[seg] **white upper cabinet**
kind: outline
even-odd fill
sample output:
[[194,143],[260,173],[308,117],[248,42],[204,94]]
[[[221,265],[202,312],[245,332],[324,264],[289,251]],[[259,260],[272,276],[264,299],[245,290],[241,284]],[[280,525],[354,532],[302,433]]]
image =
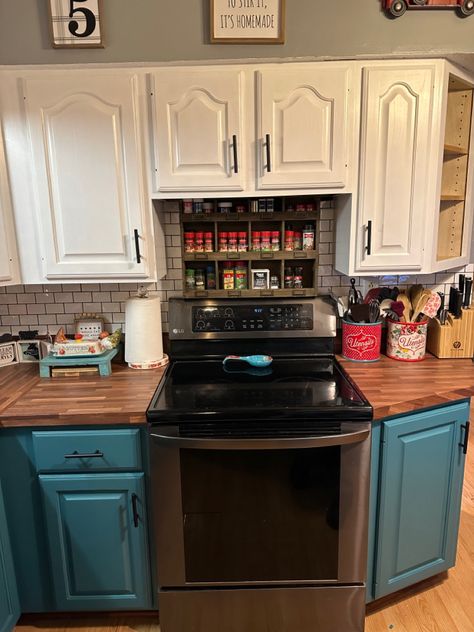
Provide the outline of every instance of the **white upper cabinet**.
[[435,66],[400,66],[365,68],[363,72],[363,113],[362,117],[359,206],[359,222],[357,238],[357,249],[358,268],[363,271],[380,270],[422,270],[425,236],[424,227],[432,201],[429,195],[430,173],[433,163],[430,144],[430,139],[433,132],[433,106],[435,75]]
[[348,163],[348,132],[351,128],[352,113],[349,109],[352,71],[349,65],[329,62],[324,64],[285,65],[276,69],[263,69],[257,72],[258,84],[257,110],[258,122],[258,189],[343,189],[347,183]]
[[23,81],[26,114],[32,153],[34,173],[34,196],[38,206],[41,247],[45,270],[44,276],[49,280],[83,278],[147,278],[150,272],[151,256],[150,232],[147,217],[149,202],[145,200],[145,185],[143,174],[142,136],[140,118],[140,77],[126,71],[73,71],[66,73],[45,73],[27,76]]
[[0,285],[7,285],[20,283],[17,249],[11,204],[10,191],[4,148],[2,130],[0,124]]
[[242,100],[243,92],[241,71],[222,67],[211,69],[182,70],[175,68],[161,70],[153,73],[154,131],[155,155],[155,191],[160,192],[197,192],[242,191],[245,168],[245,152],[242,152],[243,126]]

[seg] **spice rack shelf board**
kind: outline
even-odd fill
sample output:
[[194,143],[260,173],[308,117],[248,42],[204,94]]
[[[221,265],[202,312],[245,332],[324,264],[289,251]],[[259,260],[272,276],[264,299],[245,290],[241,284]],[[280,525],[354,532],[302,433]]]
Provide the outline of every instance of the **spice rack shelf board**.
[[314,250],[302,250],[300,251],[285,251],[263,252],[233,252],[199,253],[185,254],[183,258],[186,262],[213,261],[250,261],[287,260],[314,260],[318,258],[318,253]]
[[223,213],[201,214],[181,214],[181,220],[183,224],[209,222],[232,222],[253,221],[285,221],[314,220],[318,218],[318,214],[314,212],[297,212],[292,212],[239,213]]
[[194,291],[189,290],[183,292],[184,298],[268,298],[291,297],[312,297],[316,296],[318,292],[315,288],[304,288],[302,289],[248,290],[202,290]]
[[445,144],[444,147],[444,154],[454,156],[460,155],[461,156],[466,155],[470,152],[469,151],[468,147],[460,147],[455,145],[451,145]]
[[445,202],[454,201],[452,202],[459,201],[464,201],[464,195],[445,194],[447,195],[441,195],[440,198],[441,202]]

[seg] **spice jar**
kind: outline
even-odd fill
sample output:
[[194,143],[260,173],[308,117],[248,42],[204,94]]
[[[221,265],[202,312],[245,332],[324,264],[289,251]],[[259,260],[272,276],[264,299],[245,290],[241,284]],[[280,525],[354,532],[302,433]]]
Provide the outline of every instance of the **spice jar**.
[[280,231],[272,231],[271,236],[271,247],[272,251],[276,252],[280,251]]
[[211,232],[206,232],[204,236],[204,251],[207,253],[212,253],[214,250],[213,237],[213,233]]
[[194,290],[196,286],[195,281],[195,270],[191,268],[187,268],[185,272],[185,285],[187,290]]
[[294,231],[292,230],[286,230],[285,233],[285,251],[293,251],[294,249]]
[[306,205],[303,203],[298,203],[296,206],[296,211],[299,212],[305,212],[306,210]]
[[205,288],[205,273],[203,269],[197,269],[195,272],[195,284],[196,290],[204,290]]
[[183,200],[183,212],[186,214],[192,214],[193,210],[193,200],[191,199],[185,199],[187,200]]
[[218,202],[218,212],[223,213],[230,213],[232,210],[232,202]]
[[235,290],[243,290],[247,289],[247,267],[244,261],[240,261],[236,263],[235,272]]
[[302,250],[302,232],[300,231],[294,231],[294,250]]
[[284,287],[285,289],[289,289],[293,288],[294,281],[294,277],[293,272],[291,267],[286,267],[284,271]]
[[243,213],[247,212],[247,209],[245,205],[241,204],[240,204],[236,206],[236,212],[239,213]]
[[306,212],[311,213],[315,212],[315,210],[316,208],[314,203],[310,203],[306,204]]
[[294,269],[293,286],[294,288],[298,288],[299,289],[303,288],[303,268],[301,267],[297,267]]
[[261,233],[258,231],[253,231],[252,234],[252,251],[257,252],[261,251]]
[[279,277],[275,275],[276,276],[271,276],[270,288],[273,289],[279,289],[280,285],[279,284]]
[[193,232],[185,232],[184,235],[184,247],[185,253],[193,253],[194,251],[194,247],[195,233]]
[[223,267],[223,281],[222,286],[224,290],[233,290],[234,288],[235,279],[234,270],[232,266],[232,262],[224,262]]
[[230,252],[238,252],[238,233],[236,232],[229,232],[228,235],[228,244],[227,251]]
[[219,235],[219,252],[227,252],[228,248],[228,233],[226,232],[220,232]]
[[206,272],[206,287],[208,290],[212,290],[216,289],[216,277],[215,268],[213,264],[209,264],[207,267]]
[[197,232],[195,233],[194,252],[199,253],[203,253],[204,251],[204,233],[202,232]]
[[212,214],[214,211],[214,203],[212,202],[204,202],[203,205],[203,212],[206,214]]
[[314,250],[315,240],[315,232],[314,228],[310,223],[304,227],[302,239],[303,243],[303,250]]
[[202,199],[194,199],[193,202],[193,212],[197,214],[201,214],[203,211],[203,206],[204,200]]
[[272,250],[271,237],[271,231],[262,231],[261,234],[261,251],[264,252],[269,252]]
[[241,252],[248,252],[247,233],[243,231],[238,233],[238,251]]

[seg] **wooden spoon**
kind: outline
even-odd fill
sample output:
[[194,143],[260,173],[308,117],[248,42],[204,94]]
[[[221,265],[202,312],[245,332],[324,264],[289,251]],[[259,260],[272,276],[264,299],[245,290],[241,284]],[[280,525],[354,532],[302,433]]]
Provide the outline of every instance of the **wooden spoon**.
[[410,287],[408,291],[408,295],[412,304],[412,306],[416,306],[424,290],[423,286],[420,284],[415,284]]
[[404,293],[399,293],[397,297],[397,301],[399,301],[403,303],[405,308],[404,310],[403,317],[405,321],[406,322],[410,322],[413,307],[411,302],[407,295]]
[[412,317],[412,322],[416,322],[419,315],[423,312],[428,301],[431,296],[431,290],[424,290],[419,298],[414,310]]

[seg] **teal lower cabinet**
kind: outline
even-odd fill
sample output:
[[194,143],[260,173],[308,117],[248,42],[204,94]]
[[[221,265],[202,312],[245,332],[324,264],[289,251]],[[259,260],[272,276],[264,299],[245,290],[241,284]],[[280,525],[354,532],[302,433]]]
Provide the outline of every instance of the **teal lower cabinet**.
[[0,487],[0,632],[9,632],[15,625],[20,615],[20,609],[17,591],[16,578],[14,570],[9,537],[4,506],[1,485]]
[[73,611],[86,610],[146,609],[151,607],[150,564],[148,552],[144,473],[82,474],[40,475],[39,480],[43,501],[56,610]]
[[469,402],[460,403],[384,421],[374,433],[372,463],[373,468],[370,523],[368,600],[379,598],[451,568],[455,563],[460,514],[469,413]]

